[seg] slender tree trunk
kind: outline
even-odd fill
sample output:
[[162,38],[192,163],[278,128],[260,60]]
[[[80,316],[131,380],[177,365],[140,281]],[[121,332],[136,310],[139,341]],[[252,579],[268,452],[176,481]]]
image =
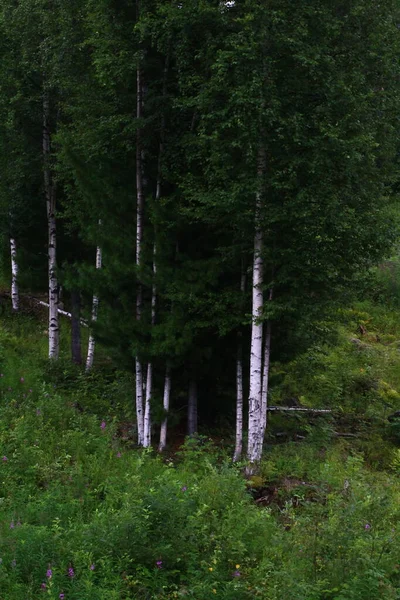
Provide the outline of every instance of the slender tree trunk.
[[[147,369],[145,403],[144,428],[144,446],[147,447],[151,445],[151,402],[153,391],[153,368],[152,363],[148,363]],[[157,289],[156,286],[157,264],[157,252],[156,231],[153,249],[153,279],[151,305],[151,322],[152,328],[155,324],[156,320]],[[161,128],[159,150],[157,172],[156,188],[155,199],[157,205],[161,196],[161,169],[163,149],[163,144],[165,125],[165,116],[163,112],[161,120]],[[166,89],[169,58],[167,55],[164,67],[163,82],[163,97],[165,100],[166,94]]]
[[159,448],[159,452],[163,452],[166,446],[167,440],[167,433],[168,415],[170,404],[171,382],[171,370],[167,365],[165,376],[164,387],[163,402],[164,414],[164,418],[161,424]]
[[75,364],[82,365],[81,337],[81,333],[80,310],[81,302],[80,291],[73,289],[71,292],[71,350],[72,360]]
[[[146,388],[145,397],[144,429],[144,440],[143,444],[145,448],[151,446],[151,402],[153,391],[153,367],[150,361],[147,366]],[[156,310],[157,292],[155,280],[157,270],[156,263],[156,244],[154,244],[153,257],[153,274],[154,278],[152,288],[151,311],[151,323],[154,327],[156,319]]]
[[[237,337],[237,349],[236,372],[236,435],[235,448],[233,460],[235,462],[239,461],[241,457],[243,444],[243,348],[242,331],[240,330]],[[245,292],[246,278],[243,263],[242,268],[240,289],[243,296]]]
[[14,312],[18,312],[20,305],[19,293],[18,280],[18,275],[19,269],[17,259],[17,248],[15,238],[10,237],[11,262],[12,278],[11,285],[11,289],[12,307]]
[[[266,428],[267,422],[268,400],[269,378],[270,361],[271,345],[271,322],[272,321],[268,320],[265,325],[264,353],[263,364],[262,394],[262,438],[264,439]],[[269,301],[272,301],[273,291],[271,287],[269,294]]]
[[187,432],[189,436],[197,433],[198,429],[198,392],[197,383],[195,380],[191,380],[189,385],[188,406],[188,415]]
[[262,385],[262,438],[264,439],[266,429],[267,421],[268,398],[269,380],[270,357],[271,347],[271,322],[267,320],[265,329],[264,352],[263,376]]
[[[95,339],[91,331],[89,335],[88,345],[88,349],[86,363],[86,371],[88,371],[93,367],[95,347]],[[97,322],[98,313],[99,299],[97,295],[93,295],[92,306],[92,323]],[[102,269],[102,250],[100,246],[97,246],[96,251],[96,269]],[[101,220],[99,220],[99,225],[101,225]]]
[[56,191],[54,182],[51,175],[50,162],[51,148],[49,122],[50,120],[50,106],[48,93],[44,90],[43,99],[43,149],[44,171],[44,187],[46,200],[48,227],[48,269],[49,291],[49,358],[57,359],[59,355],[59,329],[58,306],[57,256],[56,215]]
[[147,366],[146,386],[145,391],[145,400],[144,423],[144,430],[143,447],[151,447],[151,400],[152,394],[153,372],[152,364],[150,361]]
[[263,260],[262,256],[263,244],[263,238],[261,218],[261,212],[264,186],[263,182],[266,166],[266,156],[265,149],[261,147],[258,154],[258,168],[259,188],[256,199],[253,270],[252,317],[250,369],[249,412],[247,457],[250,463],[249,471],[261,458],[263,440],[262,425],[262,392],[263,326],[261,321],[263,305]]
[[[143,295],[142,285],[140,281],[142,262],[143,224],[144,200],[143,189],[141,128],[139,125],[137,129],[136,146],[136,187],[137,199],[136,222],[136,260],[138,283],[137,287],[136,306],[136,320],[141,322]],[[138,444],[143,446],[144,442],[143,392],[143,369],[138,355],[135,360],[136,366],[136,409],[138,433]],[[137,97],[136,114],[138,121],[142,118],[142,77],[140,64],[137,69]],[[137,2],[138,8],[139,11],[139,2]]]

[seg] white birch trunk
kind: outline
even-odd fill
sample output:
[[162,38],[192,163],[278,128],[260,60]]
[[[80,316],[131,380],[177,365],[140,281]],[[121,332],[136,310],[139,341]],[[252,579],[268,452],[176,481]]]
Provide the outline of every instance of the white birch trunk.
[[46,201],[48,228],[48,270],[49,292],[49,358],[57,359],[59,355],[59,330],[58,307],[57,254],[56,217],[55,213],[56,205],[56,192],[49,165],[51,152],[49,123],[50,117],[50,109],[49,98],[46,90],[43,95],[43,149],[44,171],[44,185]]
[[[95,339],[91,331],[89,336],[88,345],[88,349],[86,363],[86,371],[88,371],[93,367],[95,347]],[[93,295],[92,306],[92,314],[91,319],[93,323],[97,321],[98,313],[99,299],[97,295]],[[102,249],[97,245],[96,252],[96,269],[102,269]],[[99,225],[101,225],[101,221],[99,221]]]
[[267,421],[268,398],[269,378],[270,359],[271,345],[271,322],[267,321],[265,330],[264,351],[264,357],[262,387],[262,439],[264,439],[266,429]]
[[167,440],[167,433],[168,415],[170,404],[171,382],[171,375],[170,368],[167,366],[166,371],[164,384],[163,405],[165,415],[161,425],[160,433],[159,452],[163,452],[166,446]]
[[[242,455],[243,439],[243,357],[242,336],[242,332],[239,330],[238,335],[237,361],[236,359],[236,429],[235,448],[233,460],[235,462],[239,461]],[[240,289],[243,296],[245,291],[246,277],[244,270],[244,266],[242,264],[242,269]]]
[[19,295],[18,280],[18,275],[19,269],[17,259],[17,248],[15,239],[12,237],[10,237],[11,264],[12,275],[11,288],[12,307],[14,312],[18,312],[20,305]]
[[150,362],[147,366],[146,386],[145,395],[144,427],[143,447],[151,447],[151,402],[152,392],[153,374],[152,363]]
[[[144,428],[144,447],[150,447],[151,443],[151,402],[153,391],[153,369],[152,364],[150,361],[147,366],[146,388],[145,399]],[[151,323],[154,327],[156,319],[156,311],[157,291],[155,282],[153,282],[152,290],[151,309]],[[153,255],[153,275],[155,279],[157,271],[156,262],[156,244],[154,244]]]
[[[140,278],[140,271],[142,264],[143,221],[144,198],[143,193],[142,160],[141,133],[140,126],[137,130],[136,147],[136,187],[137,199],[136,222],[136,255],[137,277]],[[138,433],[138,444],[143,446],[144,440],[143,394],[143,377],[142,366],[138,357],[136,357],[136,409]],[[140,65],[137,69],[137,97],[136,114],[138,121],[142,116],[142,79]],[[142,307],[142,300],[143,294],[142,289],[142,285],[139,280],[137,288],[136,305],[136,317],[137,321],[141,321]]]
[[264,148],[260,148],[258,156],[258,167],[257,171],[260,182],[256,198],[253,273],[252,314],[250,369],[249,412],[247,457],[251,465],[258,463],[261,457],[263,440],[262,423],[262,382],[263,326],[261,321],[263,305],[263,260],[262,256],[263,242],[263,237],[261,219],[261,214],[263,190],[263,178],[265,171],[266,154]]
[[142,365],[139,359],[137,357],[135,360],[136,386],[136,413],[137,417],[138,439],[138,445],[143,445],[144,439],[144,427],[143,404],[143,372]]
[[197,384],[195,380],[191,380],[189,385],[188,408],[188,425],[187,430],[189,436],[197,433],[198,429],[198,395]]
[[[145,398],[144,431],[144,446],[148,448],[151,444],[151,402],[153,391],[153,369],[151,361],[147,367],[146,390]],[[157,245],[155,240],[153,248],[153,279],[151,305],[151,322],[152,328],[155,324],[156,320],[157,287],[156,289],[157,261]],[[161,196],[161,164],[163,149],[163,141],[165,125],[165,117],[163,112],[161,122],[161,131],[159,149],[157,173],[155,200],[157,204]],[[163,96],[165,99],[166,91],[166,86],[168,66],[168,56],[164,65],[163,87]]]

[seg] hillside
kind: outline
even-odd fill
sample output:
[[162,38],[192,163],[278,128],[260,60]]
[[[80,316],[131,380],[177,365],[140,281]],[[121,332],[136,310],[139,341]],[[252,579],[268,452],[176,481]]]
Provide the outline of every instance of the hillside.
[[[218,438],[217,447],[206,437],[190,439],[180,451],[162,459],[153,452],[135,449],[133,441],[122,434],[121,429],[123,391],[115,381],[76,374],[66,368],[49,369],[45,360],[46,337],[39,316],[2,314],[0,336],[1,366],[1,403],[0,440],[2,476],[0,490],[0,587],[3,600],[23,600],[43,597],[88,600],[130,598],[139,600],[180,598],[236,600],[255,598],[274,600],[313,599],[317,600],[390,599],[399,597],[400,586],[398,521],[400,505],[398,427],[385,418],[398,408],[400,318],[381,306],[366,303],[341,313],[336,344],[318,348],[287,366],[285,382],[275,388],[275,395],[299,394],[304,404],[330,406],[335,414],[329,419],[316,420],[272,415],[260,473],[249,481],[243,478],[241,466],[231,464],[232,440]],[[351,433],[351,437],[338,437],[336,433]],[[363,335],[355,333],[362,323]],[[304,369],[306,359],[314,366]]]

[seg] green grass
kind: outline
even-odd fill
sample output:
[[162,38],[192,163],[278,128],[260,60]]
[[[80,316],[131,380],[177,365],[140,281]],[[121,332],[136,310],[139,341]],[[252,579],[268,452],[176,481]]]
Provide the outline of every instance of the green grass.
[[[120,421],[129,417],[132,381],[128,375],[103,369],[87,377],[69,363],[66,330],[60,363],[48,365],[45,325],[35,317],[4,315],[0,323],[0,522],[0,600],[34,600],[42,598],[73,600],[169,600],[177,598],[236,600],[387,600],[400,598],[400,540],[398,529],[400,506],[400,452],[396,444],[396,426],[389,426],[384,415],[398,407],[399,361],[396,339],[400,337],[400,321],[396,313],[364,302],[338,316],[339,339],[337,345],[315,348],[285,367],[284,379],[274,392],[277,399],[297,394],[305,404],[332,406],[336,411],[335,419],[310,425],[304,418],[291,427],[305,430],[305,440],[267,446],[259,474],[250,481],[244,479],[241,465],[233,466],[229,455],[204,438],[189,440],[179,454],[163,459],[153,453],[136,450],[117,433]],[[351,425],[355,431],[353,439],[335,438],[335,431]],[[291,418],[277,417],[269,429],[276,432]],[[351,337],[358,337],[363,347],[351,341]],[[362,336],[359,331],[360,323],[367,329]]]

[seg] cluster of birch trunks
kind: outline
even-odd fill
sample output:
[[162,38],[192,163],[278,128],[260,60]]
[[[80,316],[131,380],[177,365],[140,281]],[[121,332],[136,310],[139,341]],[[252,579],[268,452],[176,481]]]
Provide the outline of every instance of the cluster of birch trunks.
[[[255,223],[252,291],[252,322],[248,404],[247,457],[250,463],[257,463],[261,457],[267,419],[268,376],[270,359],[271,325],[269,321],[263,321],[264,304],[263,281],[263,261],[262,257],[263,235],[260,223],[260,213],[263,197],[263,183],[266,166],[266,156],[264,148],[259,149],[257,174],[260,184],[255,200]],[[50,99],[48,92],[43,90],[43,160],[44,188],[47,212],[48,236],[48,307],[49,313],[48,332],[49,348],[48,355],[50,359],[57,359],[59,355],[60,338],[59,319],[63,312],[59,305],[59,285],[57,273],[56,183],[51,167]],[[152,424],[151,411],[153,391],[153,366],[151,361],[144,365],[138,355],[135,360],[135,394],[138,440],[139,446],[148,447],[152,445]],[[138,127],[136,137],[136,266],[139,274],[142,267],[143,255],[143,233],[144,211],[142,130]],[[236,414],[236,439],[234,460],[238,461],[242,457],[244,422],[243,373],[242,340],[240,332],[238,336]],[[172,384],[170,367],[166,364],[165,369],[163,400],[164,418],[161,424],[158,446],[161,452],[167,445],[167,418],[169,410]],[[198,430],[197,405],[197,382],[191,379],[188,392],[187,435],[194,435]],[[11,237],[10,242],[12,273],[12,304],[14,311],[19,311],[18,270],[16,241]],[[136,116],[139,123],[142,118],[143,104],[143,86],[140,65],[137,69],[137,95]],[[159,201],[161,194],[161,160],[163,149],[164,116],[162,117],[155,199]],[[93,367],[95,348],[95,339],[91,331],[89,338],[85,369],[89,370]],[[140,281],[137,285],[136,308],[136,320],[141,321],[143,310],[143,290]],[[157,290],[153,283],[151,298],[151,324],[156,324]],[[99,297],[95,294],[92,303],[92,324],[98,319]],[[96,251],[96,269],[102,269],[102,251],[99,245]],[[157,246],[153,247],[153,274],[157,273]],[[243,270],[240,285],[243,292],[245,288],[245,275]],[[72,331],[77,325],[75,316],[72,310]],[[267,299],[272,300],[272,288]],[[165,69],[169,69],[167,57]],[[99,230],[103,224],[99,221]]]

